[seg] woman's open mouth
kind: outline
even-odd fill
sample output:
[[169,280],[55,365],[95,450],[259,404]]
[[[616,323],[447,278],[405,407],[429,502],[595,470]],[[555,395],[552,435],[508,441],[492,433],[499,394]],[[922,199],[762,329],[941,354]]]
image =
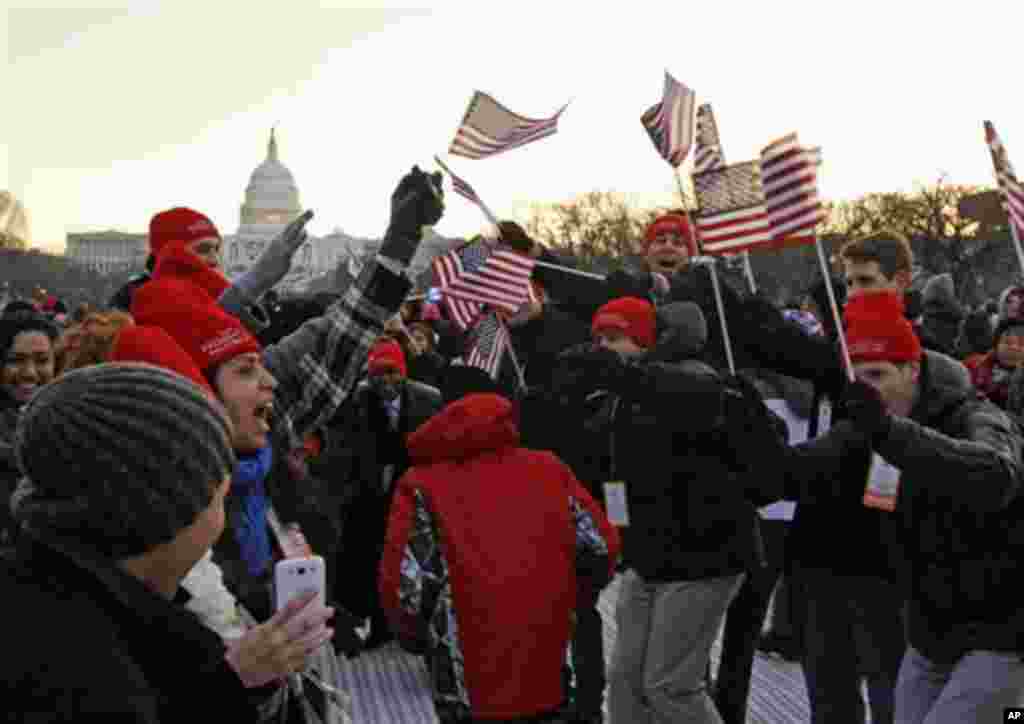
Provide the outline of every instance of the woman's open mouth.
[[273,401],[256,406],[258,407],[254,408],[253,414],[260,428],[261,432],[266,433],[270,432],[271,428],[271,419],[273,412]]

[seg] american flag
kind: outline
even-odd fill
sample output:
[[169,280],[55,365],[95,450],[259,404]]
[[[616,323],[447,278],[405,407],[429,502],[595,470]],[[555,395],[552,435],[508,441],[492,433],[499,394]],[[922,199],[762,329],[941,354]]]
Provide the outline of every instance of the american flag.
[[434,260],[433,265],[437,281],[446,299],[467,304],[448,303],[448,308],[454,321],[463,329],[469,328],[480,314],[482,304],[488,304],[513,314],[529,299],[530,277],[535,263],[533,259],[511,251],[489,248],[484,240],[480,239],[440,256]]
[[760,165],[756,160],[717,168],[693,176],[699,210],[696,216],[696,226],[702,249],[707,253],[735,253],[754,246],[772,242],[772,236],[761,178]]
[[1018,181],[1013,167],[1009,160],[1006,149],[991,122],[985,120],[984,125],[987,142],[989,146],[998,183],[1005,196],[1005,207],[1012,225],[1016,228],[1018,238],[1024,237],[1024,186]]
[[566,105],[552,117],[544,119],[532,119],[513,113],[489,95],[476,90],[448,151],[452,154],[473,159],[485,158],[513,148],[518,147],[551,135],[557,131],[557,122]]
[[641,115],[641,122],[659,154],[673,167],[678,167],[686,157],[693,142],[694,128],[693,120],[695,96],[694,92],[676,80],[666,70],[665,77],[665,84],[662,101],[652,106]]
[[761,151],[761,164],[762,180],[774,244],[778,246],[809,243],[814,243],[816,226],[827,216],[818,194],[816,164],[814,153],[800,145],[796,133],[791,133],[769,144]]
[[476,326],[473,337],[472,347],[466,359],[467,366],[477,367],[487,372],[493,379],[497,379],[507,346],[510,342],[506,326],[499,320],[496,312],[492,311],[482,318]]
[[725,165],[725,160],[714,115],[710,104],[704,103],[698,109],[696,115],[696,141],[693,173],[701,173],[718,168]]

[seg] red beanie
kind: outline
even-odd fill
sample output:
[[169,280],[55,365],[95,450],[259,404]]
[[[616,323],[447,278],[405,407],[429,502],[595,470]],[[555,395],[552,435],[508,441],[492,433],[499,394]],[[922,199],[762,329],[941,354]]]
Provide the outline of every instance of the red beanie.
[[606,303],[595,313],[592,324],[592,335],[604,329],[617,329],[623,332],[640,346],[646,348],[654,347],[656,336],[656,315],[654,307],[650,302],[636,297],[622,297]]
[[193,360],[169,334],[160,327],[132,325],[122,329],[118,335],[111,356],[110,362],[141,362],[151,364],[174,372],[190,380],[205,390],[211,397],[215,397],[212,389]]
[[201,371],[208,375],[219,365],[242,354],[262,351],[261,346],[240,321],[212,301],[207,293],[185,279],[168,278],[150,282],[138,288],[132,298],[131,313],[138,324],[159,326],[168,333],[192,359]]
[[886,361],[896,363],[919,361],[922,355],[921,346],[911,324],[906,318],[902,296],[893,291],[859,293],[851,297],[844,310],[846,333],[851,361],[859,362]]
[[151,218],[149,230],[149,241],[151,253],[155,256],[159,256],[164,246],[171,241],[183,241],[187,243],[209,237],[222,238],[215,226],[207,216],[188,208],[177,207],[159,213]]
[[388,368],[400,371],[403,376],[407,376],[407,367],[404,353],[401,347],[395,340],[386,339],[377,342],[369,352],[368,361],[368,369],[371,374]]
[[655,220],[648,226],[645,235],[645,246],[650,246],[657,236],[663,233],[678,233],[685,239],[690,256],[697,256],[699,252],[693,230],[687,217],[681,214],[667,214]]

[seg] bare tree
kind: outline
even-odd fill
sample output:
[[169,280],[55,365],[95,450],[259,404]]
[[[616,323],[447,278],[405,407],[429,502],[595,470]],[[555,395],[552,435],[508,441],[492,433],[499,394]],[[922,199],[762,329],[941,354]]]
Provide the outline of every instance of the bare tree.
[[581,194],[565,202],[534,205],[526,225],[529,234],[554,250],[577,258],[584,266],[605,265],[612,261],[633,253],[634,245],[643,235],[648,224],[666,210],[655,208],[640,209],[630,204],[626,196],[622,193],[595,190]]
[[911,242],[916,261],[926,275],[951,273],[960,300],[974,304],[987,294],[983,288],[984,277],[999,271],[998,267],[1006,257],[1008,235],[1001,233],[979,233],[980,226],[977,221],[961,213],[963,200],[978,193],[978,187],[952,184],[943,176],[932,186],[918,186],[912,193],[894,192],[870,193],[852,201],[829,204],[828,231],[842,237],[852,238],[881,229],[892,229],[905,235]]

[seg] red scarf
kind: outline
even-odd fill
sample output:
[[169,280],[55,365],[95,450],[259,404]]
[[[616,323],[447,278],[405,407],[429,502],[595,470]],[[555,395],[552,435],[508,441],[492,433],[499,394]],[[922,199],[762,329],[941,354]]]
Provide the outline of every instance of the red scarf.
[[170,277],[185,279],[204,290],[216,301],[231,284],[222,273],[206,264],[200,257],[186,249],[186,241],[176,241],[170,243],[162,250],[153,273],[153,281]]

